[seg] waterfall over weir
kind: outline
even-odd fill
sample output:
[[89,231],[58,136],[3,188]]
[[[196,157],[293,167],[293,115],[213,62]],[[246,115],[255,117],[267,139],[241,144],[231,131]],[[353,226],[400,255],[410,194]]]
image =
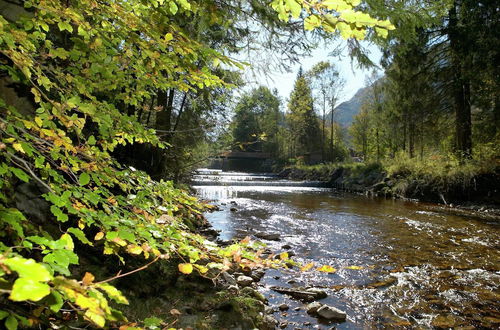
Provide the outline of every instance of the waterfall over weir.
[[325,182],[319,181],[294,181],[281,179],[276,174],[258,173],[228,172],[222,172],[221,170],[203,169],[198,169],[192,179],[192,184],[195,186],[261,186],[284,187],[325,187]]

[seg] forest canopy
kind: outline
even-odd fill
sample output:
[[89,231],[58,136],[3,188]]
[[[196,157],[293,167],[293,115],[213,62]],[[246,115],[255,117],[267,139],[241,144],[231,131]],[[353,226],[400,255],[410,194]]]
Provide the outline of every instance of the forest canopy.
[[[175,177],[182,166],[190,161],[188,147],[197,139],[206,138],[201,127],[215,125],[215,113],[224,107],[228,90],[239,83],[237,72],[245,66],[228,55],[237,53],[251,26],[245,19],[256,19],[270,31],[268,40],[277,40],[285,47],[282,37],[302,31],[318,29],[348,38],[364,38],[367,33],[384,37],[394,28],[385,18],[373,19],[356,0],[310,2],[291,0],[274,0],[270,5],[256,1],[223,1],[149,0],[145,1],[33,0],[33,1],[0,1],[0,139],[0,235],[0,276],[2,281],[0,315],[7,329],[50,324],[79,326],[86,323],[99,327],[128,323],[127,319],[117,306],[128,303],[128,299],[109,282],[135,271],[133,266],[142,260],[146,266],[170,259],[179,264],[178,272],[186,274],[196,271],[207,276],[231,266],[250,267],[272,263],[251,253],[253,243],[245,242],[224,248],[218,247],[190,231],[202,222],[201,212],[207,207],[166,179]],[[99,273],[88,271],[94,263],[109,266]],[[159,324],[157,320],[149,319],[144,325]]]

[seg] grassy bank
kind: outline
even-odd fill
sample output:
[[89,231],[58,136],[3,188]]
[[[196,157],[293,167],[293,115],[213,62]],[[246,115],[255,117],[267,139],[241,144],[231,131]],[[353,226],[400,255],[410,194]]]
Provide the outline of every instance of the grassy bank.
[[308,166],[293,166],[282,171],[282,175],[291,179],[310,180],[319,180],[327,182],[329,186],[350,191],[365,192],[381,196],[394,196],[434,202],[447,203],[479,202],[500,205],[500,198],[498,190],[500,179],[500,166],[496,158],[484,158],[460,162],[452,157],[432,156],[422,160],[409,158],[402,155],[393,159],[380,162],[362,163],[356,163],[350,162],[323,164]]

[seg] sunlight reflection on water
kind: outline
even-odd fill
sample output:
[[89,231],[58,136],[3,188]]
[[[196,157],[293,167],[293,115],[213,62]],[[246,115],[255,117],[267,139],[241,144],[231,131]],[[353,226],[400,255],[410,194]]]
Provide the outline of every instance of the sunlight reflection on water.
[[[343,195],[324,188],[275,186],[227,186],[196,186],[200,198],[212,201],[220,206],[221,210],[206,215],[214,228],[221,230],[221,239],[241,238],[259,231],[281,233],[281,241],[267,241],[268,245],[278,252],[284,251],[282,246],[287,243],[296,255],[294,259],[302,263],[313,262],[317,265],[329,264],[338,270],[333,275],[310,271],[302,274],[296,270],[269,270],[263,280],[264,292],[272,304],[288,303],[291,307],[286,317],[275,315],[293,323],[288,328],[303,327],[303,322],[318,322],[303,311],[303,304],[268,289],[272,285],[286,286],[307,285],[325,287],[330,296],[322,301],[346,311],[349,316],[347,322],[335,325],[340,329],[409,326],[431,327],[437,325],[447,327],[470,326],[496,327],[499,316],[500,255],[499,228],[497,223],[489,223],[431,211],[427,205],[382,199],[370,199],[359,196]],[[359,271],[346,268],[351,266],[360,266]],[[231,173],[228,177],[246,175]],[[292,279],[298,284],[289,284]],[[301,307],[295,312],[292,307]]]

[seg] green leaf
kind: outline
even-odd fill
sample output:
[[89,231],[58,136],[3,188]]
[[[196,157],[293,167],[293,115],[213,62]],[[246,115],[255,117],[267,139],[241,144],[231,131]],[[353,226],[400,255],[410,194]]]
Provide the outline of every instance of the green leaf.
[[61,222],[65,222],[69,219],[68,215],[64,213],[61,209],[54,205],[53,204],[50,208],[51,212],[56,216],[57,220]]
[[186,0],[177,0],[177,1],[184,9],[189,10],[191,9],[191,7],[190,3]]
[[334,10],[339,12],[344,10],[348,10],[352,8],[353,7],[345,2],[347,1],[341,0],[326,0],[322,2],[322,5],[331,10]]
[[313,30],[321,25],[321,22],[319,18],[315,15],[311,15],[304,20],[304,29],[309,31]]
[[0,320],[2,320],[8,316],[9,316],[9,312],[8,312],[1,310],[0,311]]
[[80,174],[79,179],[79,183],[81,186],[85,186],[86,185],[90,182],[91,178],[89,174],[85,172],[84,172]]
[[25,220],[24,216],[19,210],[15,209],[7,209],[3,210],[0,210],[0,217],[1,221],[3,221],[9,224],[16,232],[19,237],[24,237],[24,233],[23,228],[21,222]]
[[175,15],[178,11],[178,7],[172,0],[169,4],[169,9],[171,13],[171,14]]
[[15,281],[9,298],[14,301],[26,301],[24,300],[38,301],[50,294],[50,288],[47,284],[28,278],[21,277]]
[[18,326],[18,322],[16,318],[14,316],[10,315],[6,320],[5,323],[5,327],[9,330],[17,330]]
[[18,272],[19,276],[31,279],[35,281],[39,281],[44,282],[48,281],[52,279],[52,277],[46,268],[41,264],[32,259],[27,259],[20,257],[15,257],[4,260],[3,263],[6,265],[12,270]]
[[16,177],[25,182],[29,182],[30,176],[27,174],[22,170],[18,168],[15,168],[11,167],[10,170]]
[[297,18],[299,17],[302,10],[302,6],[294,0],[284,0],[286,1],[286,5],[290,11],[292,15],[292,17]]
[[162,324],[163,320],[159,318],[155,317],[150,317],[145,319],[144,320],[144,325],[147,327],[158,327]]
[[51,253],[47,254],[42,260],[47,263],[51,266],[53,270],[65,275],[69,276],[70,274],[68,267],[72,264],[78,264],[79,260],[77,255],[72,251],[64,249],[59,250],[55,250]]
[[107,283],[100,283],[102,284],[97,284],[96,287],[103,290],[109,297],[118,303],[123,304],[127,304],[129,303],[126,297],[117,289],[113,286]]
[[49,297],[49,306],[51,310],[55,313],[57,313],[62,307],[64,303],[64,301],[61,294],[60,293],[56,291],[52,291],[50,296]]
[[73,227],[68,229],[68,232],[72,234],[79,240],[83,243],[92,246],[92,243],[86,238],[85,234],[82,230]]
[[68,22],[62,21],[60,22],[58,22],[58,26],[61,32],[65,30],[66,30],[71,33],[73,32],[73,28],[72,27]]
[[383,38],[387,38],[388,34],[388,30],[383,28],[375,27],[375,30],[377,34],[378,35]]

